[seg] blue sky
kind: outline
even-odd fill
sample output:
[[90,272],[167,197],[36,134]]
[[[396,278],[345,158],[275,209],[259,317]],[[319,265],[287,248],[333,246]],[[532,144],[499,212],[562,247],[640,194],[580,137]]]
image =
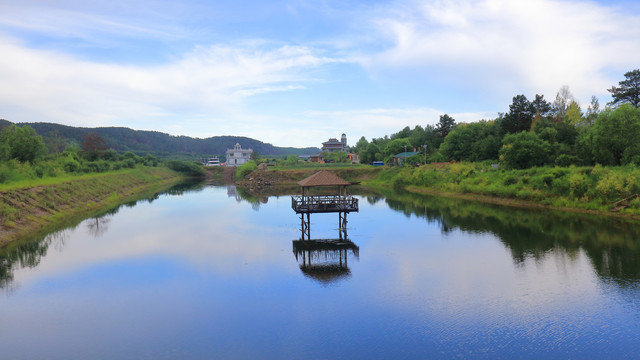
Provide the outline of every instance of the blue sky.
[[204,138],[219,135],[247,136],[280,146],[314,146],[346,132],[351,145],[362,135],[369,139],[401,130],[404,126],[435,124],[441,114],[450,114],[460,123],[494,118],[507,110],[513,96],[543,94],[551,102],[560,88],[566,85],[585,111],[593,94],[604,104],[611,99],[606,89],[624,79],[623,73],[640,67],[640,5],[633,1],[568,1],[546,0],[371,1],[293,0],[270,1],[60,0],[0,0],[0,117],[15,122],[52,122],[84,127],[119,126]]

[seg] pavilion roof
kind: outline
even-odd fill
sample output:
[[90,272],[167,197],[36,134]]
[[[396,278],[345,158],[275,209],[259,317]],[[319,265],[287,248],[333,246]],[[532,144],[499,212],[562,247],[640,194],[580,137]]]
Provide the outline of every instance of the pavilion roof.
[[324,170],[322,170],[298,182],[302,187],[321,186],[344,186],[351,185],[349,182],[343,179],[331,172]]

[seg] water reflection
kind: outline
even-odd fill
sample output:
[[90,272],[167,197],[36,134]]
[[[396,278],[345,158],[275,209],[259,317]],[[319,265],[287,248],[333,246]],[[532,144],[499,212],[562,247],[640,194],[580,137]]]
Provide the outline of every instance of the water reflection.
[[350,241],[336,240],[334,216],[316,217],[315,240],[296,241],[299,223],[291,213],[290,198],[268,197],[270,203],[253,212],[248,202],[224,186],[174,190],[174,196],[156,196],[153,205],[141,204],[132,209],[123,208],[107,222],[89,218],[75,229],[56,233],[40,242],[11,245],[33,247],[0,262],[39,268],[7,273],[16,279],[4,284],[8,290],[18,282],[21,288],[2,298],[0,309],[2,357],[38,359],[131,358],[531,358],[621,358],[638,356],[640,305],[638,289],[616,286],[615,280],[638,284],[633,222],[495,207],[462,201],[402,194],[360,194],[361,213],[351,220]]
[[538,261],[558,251],[565,252],[569,258],[575,258],[581,250],[585,251],[597,273],[602,279],[616,281],[621,287],[640,280],[640,227],[636,221],[632,221],[598,216],[545,210],[508,207],[455,199],[405,193],[386,193],[386,202],[391,209],[401,212],[408,216],[416,216],[440,224],[441,231],[446,233],[456,229],[472,233],[491,233],[498,237],[509,251],[515,264],[522,264],[528,259]]
[[[73,226],[54,232],[35,240],[29,239],[12,243],[0,250],[0,288],[10,292],[15,290],[14,277],[14,272],[20,269],[27,268],[34,268],[38,266],[43,258],[47,255],[49,248],[52,247],[56,250],[61,252],[70,233],[81,223],[79,222]],[[142,202],[146,202],[151,203],[159,198],[160,194],[168,194],[176,196],[184,194],[187,191],[198,191],[203,189],[202,182],[191,182],[189,181],[176,185],[165,191],[161,192],[136,200],[125,203],[98,216],[92,217],[82,222],[86,225],[88,234],[94,238],[98,238],[104,235],[108,230],[112,217],[119,212],[122,207],[133,207]]]
[[352,275],[348,265],[349,254],[359,260],[359,247],[350,240],[342,239],[324,239],[322,240],[296,240],[292,241],[294,255],[299,264],[300,269],[304,275],[326,285],[327,284],[346,279]]

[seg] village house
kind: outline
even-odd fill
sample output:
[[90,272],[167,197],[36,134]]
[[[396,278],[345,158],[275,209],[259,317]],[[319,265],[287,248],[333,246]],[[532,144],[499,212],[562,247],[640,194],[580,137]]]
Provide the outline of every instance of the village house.
[[348,152],[348,150],[346,134],[343,133],[339,142],[336,138],[330,138],[327,142],[323,142],[322,145],[322,151],[325,152],[335,152],[337,151]]
[[236,143],[233,149],[228,149],[226,152],[226,166],[239,166],[249,161],[251,157],[253,150],[251,149],[242,149],[239,143]]

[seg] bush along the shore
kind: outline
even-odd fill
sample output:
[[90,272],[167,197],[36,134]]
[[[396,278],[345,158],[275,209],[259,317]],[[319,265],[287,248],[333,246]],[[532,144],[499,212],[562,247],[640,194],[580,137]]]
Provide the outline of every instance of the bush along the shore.
[[640,215],[640,169],[634,166],[606,167],[599,165],[592,167],[538,167],[521,170],[513,169],[497,169],[489,163],[463,163],[431,164],[417,168],[405,167],[398,167],[384,170],[377,179],[371,182],[372,185],[389,186],[395,189],[406,189],[418,191],[446,193],[471,194],[500,198],[519,200],[556,207],[604,211],[617,211],[633,215]]
[[177,172],[193,177],[205,177],[206,173],[202,165],[196,162],[183,161],[177,160],[173,160],[166,163],[167,167]]
[[237,168],[236,176],[236,180],[240,180],[244,178],[247,175],[257,169],[257,165],[255,161],[251,160],[249,160],[249,161],[244,164],[243,164]]

